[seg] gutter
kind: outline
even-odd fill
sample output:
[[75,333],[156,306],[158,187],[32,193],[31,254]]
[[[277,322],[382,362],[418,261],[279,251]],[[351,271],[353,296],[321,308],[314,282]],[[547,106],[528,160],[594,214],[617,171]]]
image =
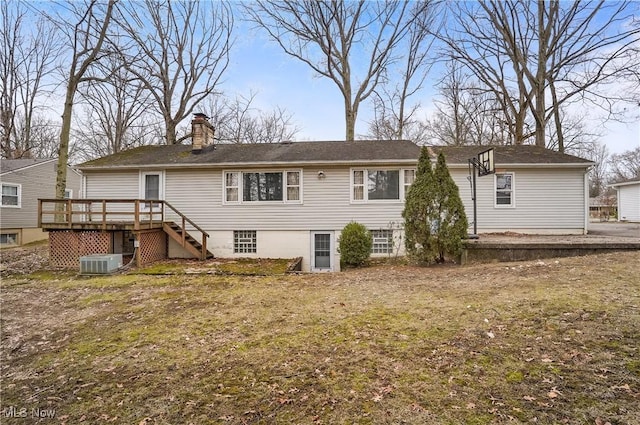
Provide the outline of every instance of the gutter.
[[323,161],[285,161],[269,162],[265,161],[259,162],[241,162],[207,163],[203,164],[193,163],[183,163],[175,164],[167,163],[136,165],[121,165],[76,167],[82,171],[106,171],[117,170],[164,169],[223,169],[247,167],[258,168],[276,168],[302,166],[319,166],[323,167],[332,166],[355,166],[363,164],[372,165],[408,165],[417,166],[418,159],[379,160]]

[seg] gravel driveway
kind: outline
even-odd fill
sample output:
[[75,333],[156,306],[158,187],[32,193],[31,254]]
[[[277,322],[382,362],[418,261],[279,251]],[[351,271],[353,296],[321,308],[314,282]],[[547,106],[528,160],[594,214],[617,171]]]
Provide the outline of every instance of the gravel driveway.
[[588,223],[588,234],[607,236],[624,237],[640,238],[640,223],[613,222],[602,222],[598,221]]

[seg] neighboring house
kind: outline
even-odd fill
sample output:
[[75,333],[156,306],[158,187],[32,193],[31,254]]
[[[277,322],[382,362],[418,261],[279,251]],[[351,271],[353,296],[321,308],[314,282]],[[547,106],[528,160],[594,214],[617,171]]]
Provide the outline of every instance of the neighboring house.
[[595,197],[591,197],[589,202],[590,208],[590,219],[597,219],[601,221],[608,221],[617,217],[617,196],[613,190],[613,194],[606,193]]
[[617,183],[610,186],[617,190],[618,208],[618,221],[640,222],[640,180],[632,180],[628,181]]
[[[184,249],[190,245],[179,239],[183,225],[191,234],[195,227],[176,215],[176,211],[203,230],[207,250],[219,257],[263,257],[284,258],[303,257],[302,269],[308,271],[339,270],[337,243],[342,228],[351,221],[362,223],[374,233],[373,255],[392,255],[394,242],[402,245],[400,227],[406,192],[414,179],[420,148],[409,141],[303,142],[271,144],[227,144],[207,145],[203,139],[212,139],[208,124],[195,117],[193,146],[180,145],[144,146],[81,164],[85,198],[97,200],[93,212],[100,208],[100,199],[133,199],[160,200],[165,202],[140,202],[138,208],[164,209],[162,220],[173,220],[174,234],[168,225],[164,230],[169,235],[167,253],[169,257],[194,256]],[[495,150],[496,174],[478,178],[478,232],[517,232],[551,234],[585,234],[588,217],[587,169],[592,162],[533,146],[502,146]],[[471,226],[472,204],[468,180],[468,160],[486,147],[433,147],[434,156],[440,149],[445,153],[453,177],[459,187]],[[133,236],[137,239],[142,223],[141,219],[129,233],[117,237],[118,241]],[[79,223],[66,226],[79,232],[84,229]],[[144,213],[140,211],[135,214],[137,221]],[[110,227],[102,225],[102,232],[108,232]]]
[[[57,159],[0,159],[0,178],[2,193],[0,216],[0,246],[21,245],[48,238],[38,226],[38,198],[50,198],[55,197],[55,187],[57,163]],[[66,197],[73,198],[80,195],[81,183],[81,177],[78,172],[69,167],[67,171],[67,184]]]

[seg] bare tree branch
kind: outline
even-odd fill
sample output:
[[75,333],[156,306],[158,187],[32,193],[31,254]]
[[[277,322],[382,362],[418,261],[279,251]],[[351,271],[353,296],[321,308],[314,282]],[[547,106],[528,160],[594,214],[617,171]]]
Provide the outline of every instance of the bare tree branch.
[[341,92],[344,102],[345,124],[345,138],[352,141],[355,137],[355,125],[360,105],[371,95],[381,81],[389,65],[397,61],[396,49],[408,32],[411,24],[416,17],[411,15],[408,2],[402,1],[368,2],[363,0],[348,2],[333,0],[259,0],[244,7],[246,17],[264,31],[289,55],[305,63],[316,73],[331,80]]
[[197,105],[216,91],[229,64],[229,55],[232,44],[233,17],[230,6],[226,2],[167,1],[157,1],[147,0],[144,4],[130,3],[121,8],[121,12],[116,19],[125,36],[118,48],[127,69],[139,79],[155,101],[154,106],[164,119],[167,144],[179,143],[190,135],[177,136],[177,126],[191,114]]

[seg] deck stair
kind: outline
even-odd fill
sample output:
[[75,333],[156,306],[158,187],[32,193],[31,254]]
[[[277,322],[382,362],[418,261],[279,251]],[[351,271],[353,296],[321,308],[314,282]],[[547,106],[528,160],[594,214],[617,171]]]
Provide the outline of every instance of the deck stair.
[[202,243],[199,242],[193,237],[182,227],[178,224],[174,222],[169,221],[167,222],[163,222],[163,229],[167,235],[171,237],[190,253],[200,259],[206,259],[213,258],[213,255],[208,250],[204,249]]

